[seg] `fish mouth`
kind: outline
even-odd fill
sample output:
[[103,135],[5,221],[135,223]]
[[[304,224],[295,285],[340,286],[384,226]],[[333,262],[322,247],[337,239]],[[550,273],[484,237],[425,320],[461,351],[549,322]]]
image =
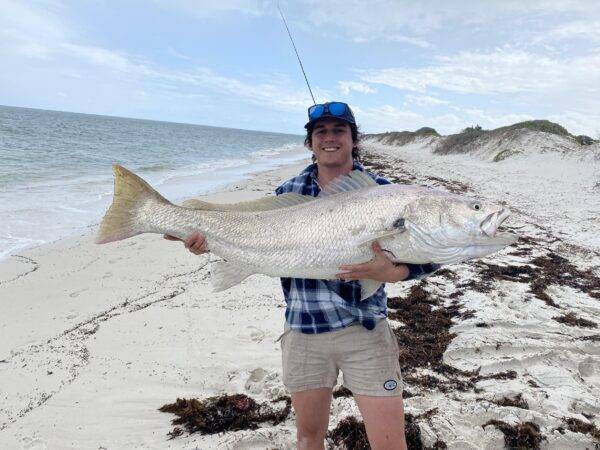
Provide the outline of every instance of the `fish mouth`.
[[481,222],[480,227],[484,235],[490,237],[495,237],[498,229],[501,224],[509,217],[510,211],[506,208],[502,208],[502,209],[491,214],[490,214]]
[[488,215],[481,223],[480,226],[482,233],[482,237],[478,241],[478,245],[491,246],[505,246],[513,244],[518,240],[518,236],[512,233],[504,232],[498,232],[498,229],[503,222],[510,216],[510,210],[506,208],[502,208],[502,209],[493,213]]
[[519,238],[520,237],[512,233],[504,232],[497,233],[491,237],[486,237],[478,241],[477,244],[479,246],[498,246],[502,247],[507,246],[513,244],[518,241]]

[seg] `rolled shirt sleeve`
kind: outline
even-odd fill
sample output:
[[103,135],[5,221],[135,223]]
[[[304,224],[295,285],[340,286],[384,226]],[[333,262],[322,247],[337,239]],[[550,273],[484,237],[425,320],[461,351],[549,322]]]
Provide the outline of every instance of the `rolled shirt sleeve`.
[[409,270],[409,274],[407,278],[402,281],[406,281],[425,278],[430,275],[439,269],[442,265],[434,263],[429,263],[427,264],[406,264]]

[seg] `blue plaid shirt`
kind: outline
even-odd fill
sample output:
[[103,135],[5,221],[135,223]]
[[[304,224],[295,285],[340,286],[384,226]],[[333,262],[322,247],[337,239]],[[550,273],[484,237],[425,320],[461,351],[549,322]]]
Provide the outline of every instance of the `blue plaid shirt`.
[[[286,320],[291,329],[310,334],[322,333],[343,328],[356,323],[360,323],[370,330],[374,328],[377,322],[387,316],[387,298],[383,283],[375,294],[367,299],[360,301],[361,293],[360,281],[353,281],[282,278],[281,282],[286,303]],[[276,195],[292,192],[316,197],[321,192],[317,180],[317,164],[311,164],[297,176],[287,181],[276,189]],[[406,280],[421,278],[438,269],[440,265],[432,264],[418,265],[408,264],[410,274]],[[379,185],[391,184],[388,180],[366,171]],[[364,167],[355,160],[353,170],[365,171]]]

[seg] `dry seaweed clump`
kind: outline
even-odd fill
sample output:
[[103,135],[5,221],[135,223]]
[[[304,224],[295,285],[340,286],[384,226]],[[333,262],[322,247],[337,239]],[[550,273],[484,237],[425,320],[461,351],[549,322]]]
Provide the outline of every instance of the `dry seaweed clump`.
[[[177,399],[175,403],[162,406],[159,411],[171,413],[179,416],[172,420],[172,425],[183,425],[189,433],[212,434],[228,431],[233,431],[258,428],[259,424],[267,422],[277,425],[286,419],[291,409],[291,398],[281,397],[272,402],[285,401],[286,405],[280,410],[276,411],[267,403],[260,404],[250,397],[242,394],[211,397],[201,401],[196,399]],[[182,429],[178,426],[169,434],[171,439],[182,434]]]
[[501,399],[497,400],[492,400],[491,402],[499,406],[511,407],[515,407],[523,409],[529,409],[528,403],[522,398],[522,394],[519,394],[513,398],[505,397]]
[[[341,420],[335,428],[328,432],[327,438],[330,449],[365,450],[371,449],[363,422],[358,420],[352,415]],[[405,416],[405,433],[408,450],[444,450],[448,447],[443,441],[437,440],[432,447],[427,447],[423,445],[420,430],[417,419],[428,419],[437,413],[437,409],[433,409],[422,414],[415,416],[407,413]]]
[[339,387],[335,389],[332,393],[333,398],[345,397],[349,397],[353,396],[352,392],[347,388],[344,386],[339,386]]
[[368,450],[371,448],[369,444],[364,424],[362,421],[358,421],[354,416],[350,416],[341,420],[336,427],[327,434],[327,438],[330,444],[330,448],[354,450]]
[[402,370],[406,371],[414,368],[441,365],[443,354],[450,342],[456,335],[449,332],[453,317],[459,314],[456,308],[448,308],[441,306],[433,310],[432,305],[437,303],[421,285],[414,285],[406,298],[396,297],[388,299],[388,306],[398,310],[389,314],[390,319],[401,321],[405,326],[395,330],[400,346],[400,354],[399,359]]
[[600,442],[600,430],[592,423],[587,423],[575,418],[564,418],[565,421],[569,430],[573,432],[581,433],[586,434],[590,434],[596,441]]
[[566,314],[561,316],[552,317],[552,319],[560,323],[563,323],[569,325],[587,328],[596,328],[598,324],[586,319],[578,318],[574,313],[570,312]]
[[546,439],[540,434],[540,429],[538,425],[532,422],[525,422],[515,425],[511,425],[505,422],[497,420],[491,420],[483,425],[484,428],[489,425],[493,425],[503,433],[506,447],[510,449],[521,450],[536,450],[540,449],[541,441]]

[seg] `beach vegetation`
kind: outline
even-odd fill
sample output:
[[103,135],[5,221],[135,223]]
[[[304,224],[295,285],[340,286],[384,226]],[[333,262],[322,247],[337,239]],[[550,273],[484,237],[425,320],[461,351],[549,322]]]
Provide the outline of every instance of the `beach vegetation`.
[[508,158],[514,155],[522,153],[523,151],[519,149],[506,149],[500,152],[494,157],[493,162],[498,162]]
[[363,136],[366,138],[376,138],[378,141],[388,145],[393,145],[400,146],[405,145],[419,138],[432,137],[438,138],[442,136],[433,128],[429,127],[422,127],[415,131],[395,131],[376,134],[367,134]]
[[459,133],[450,135],[439,141],[439,142],[434,151],[435,153],[442,154],[463,153],[471,150],[475,148],[473,145],[478,139],[489,134],[490,132],[482,129],[479,125],[472,127],[467,127]]
[[[574,135],[561,125],[547,120],[529,120],[490,130],[483,129],[479,124],[465,128],[459,133],[442,136],[433,128],[423,127],[414,132],[408,131],[393,131],[382,133],[365,135],[365,137],[375,139],[380,142],[388,145],[401,146],[409,144],[419,137],[436,137],[434,153],[441,154],[450,154],[467,153],[475,150],[483,145],[490,139],[497,138],[501,144],[517,137],[521,130],[527,130],[552,134],[569,139],[582,146],[594,145],[598,141],[586,135]],[[521,150],[511,149],[506,149],[499,152],[494,158],[494,163],[523,152]]]
[[508,126],[498,128],[492,131],[502,131],[509,130],[526,129],[534,131],[537,131],[568,137],[572,136],[566,129],[557,123],[552,122],[547,120],[531,120],[516,123]]

